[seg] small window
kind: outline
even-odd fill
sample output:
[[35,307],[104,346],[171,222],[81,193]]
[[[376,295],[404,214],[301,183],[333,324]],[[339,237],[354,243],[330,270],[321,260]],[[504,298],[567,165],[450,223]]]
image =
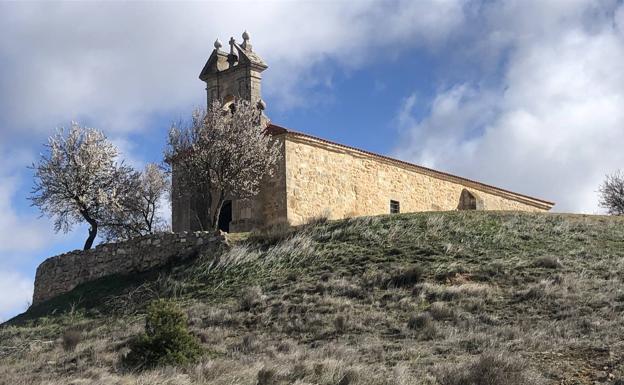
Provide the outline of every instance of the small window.
[[391,200],[390,203],[390,212],[391,214],[395,214],[400,213],[400,205],[399,201]]

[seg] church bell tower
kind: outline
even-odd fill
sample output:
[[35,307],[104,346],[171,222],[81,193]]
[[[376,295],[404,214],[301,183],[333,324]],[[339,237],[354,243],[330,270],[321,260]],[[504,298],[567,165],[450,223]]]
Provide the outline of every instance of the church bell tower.
[[214,49],[200,74],[199,78],[206,83],[207,101],[208,106],[215,100],[222,100],[226,104],[238,99],[246,99],[263,111],[266,106],[261,97],[261,73],[269,67],[252,49],[249,35],[246,30],[242,35],[243,42],[239,45],[232,36],[229,41],[229,53],[221,50],[223,44],[217,39],[214,44]]

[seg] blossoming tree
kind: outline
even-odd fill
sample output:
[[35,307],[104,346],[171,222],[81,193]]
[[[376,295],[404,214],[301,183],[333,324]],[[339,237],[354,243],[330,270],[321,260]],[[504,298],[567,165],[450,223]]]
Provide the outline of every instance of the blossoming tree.
[[166,156],[174,171],[178,188],[174,193],[191,195],[191,210],[202,230],[217,229],[220,212],[225,201],[250,198],[258,193],[262,179],[273,175],[273,171],[280,154],[278,145],[267,133],[262,121],[261,110],[244,99],[233,102],[227,109],[218,101],[213,102],[206,111],[197,109],[193,112],[191,124],[185,127],[173,125],[170,131]]

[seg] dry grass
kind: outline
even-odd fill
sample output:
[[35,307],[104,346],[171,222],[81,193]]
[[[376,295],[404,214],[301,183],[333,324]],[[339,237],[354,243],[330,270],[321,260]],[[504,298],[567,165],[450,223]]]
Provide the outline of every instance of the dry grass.
[[[246,237],[215,261],[201,260],[165,273],[153,282],[143,282],[107,299],[107,304],[123,304],[127,309],[118,313],[119,306],[76,308],[0,328],[0,384],[317,384],[460,385],[578,384],[613,383],[624,378],[624,290],[624,220],[616,218],[508,213],[437,213],[324,221],[299,228]],[[131,337],[140,332],[144,323],[142,303],[151,296],[175,297],[188,314],[191,333],[199,337],[206,352],[198,364],[128,373],[119,364]],[[82,330],[82,338],[73,351],[62,349],[65,330]]]
[[476,360],[453,366],[447,366],[439,369],[438,379],[441,385],[538,385],[544,381],[527,370],[527,365],[521,360],[513,359],[501,353],[495,354],[491,353],[487,353],[482,355]]

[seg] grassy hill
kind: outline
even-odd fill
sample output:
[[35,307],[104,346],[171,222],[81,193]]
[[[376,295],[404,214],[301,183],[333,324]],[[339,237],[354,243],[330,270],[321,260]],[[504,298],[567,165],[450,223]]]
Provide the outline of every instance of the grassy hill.
[[[242,237],[213,264],[211,256],[202,256],[190,263],[131,277],[111,277],[76,288],[73,292],[33,308],[0,328],[0,384],[280,384],[438,384],[442,385],[497,384],[624,384],[624,218],[572,215],[493,212],[450,212],[394,215],[315,223],[291,231],[283,229]],[[171,297],[188,313],[190,328],[206,349],[201,361],[193,365],[136,372],[124,368],[119,361],[128,352],[127,341],[143,330],[145,308],[151,299]]]

